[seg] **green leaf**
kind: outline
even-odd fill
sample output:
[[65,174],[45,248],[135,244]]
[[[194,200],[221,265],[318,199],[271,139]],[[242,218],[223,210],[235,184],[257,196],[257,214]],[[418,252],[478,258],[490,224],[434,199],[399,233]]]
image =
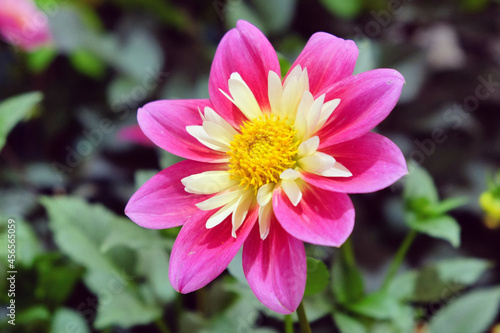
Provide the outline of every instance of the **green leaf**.
[[280,73],[282,78],[284,78],[290,69],[292,64],[291,63],[284,55],[278,52],[277,54],[278,56],[279,64],[280,62],[281,73]]
[[96,56],[92,53],[84,49],[78,49],[71,53],[69,58],[73,67],[81,73],[85,75],[95,79],[102,78],[105,72],[106,67],[102,60]]
[[[31,268],[34,262],[36,257],[43,253],[43,249],[37,236],[30,224],[21,219],[14,218],[15,223],[16,247],[15,245],[16,253],[16,263],[21,265],[27,268]],[[0,226],[0,238],[7,240],[7,223],[2,223]],[[7,250],[7,246],[2,246],[0,249],[0,254],[2,258],[7,258],[8,253]],[[0,215],[1,221],[8,221],[10,218]]]
[[52,320],[50,332],[68,332],[89,333],[90,331],[85,320],[80,313],[70,309],[65,308],[61,308],[56,311]]
[[158,249],[144,249],[138,251],[138,267],[137,272],[145,276],[155,295],[164,303],[173,300],[176,294],[168,279],[169,255],[164,251],[158,251]]
[[284,30],[288,27],[292,20],[294,15],[296,6],[297,0],[276,0],[272,1],[264,0],[255,0],[253,1],[269,32],[279,32]]
[[457,197],[453,198],[449,198],[442,201],[431,207],[429,207],[429,213],[436,216],[445,214],[446,213],[461,206],[462,206],[468,202],[468,198],[466,197]]
[[473,291],[455,300],[440,310],[430,321],[428,331],[430,333],[440,333],[444,332],[463,333],[480,333],[485,332],[497,315],[500,304],[500,287],[495,287],[481,290]]
[[341,333],[368,333],[368,330],[362,322],[355,318],[346,314],[337,311],[333,315],[334,321]]
[[157,233],[152,230],[140,228],[127,219],[119,217],[100,205],[86,203],[82,199],[70,197],[59,197],[55,198],[43,197],[41,202],[47,210],[49,217],[49,225],[54,235],[55,241],[59,248],[75,262],[83,266],[87,269],[84,279],[86,286],[97,295],[99,302],[95,326],[100,329],[115,325],[126,327],[148,323],[159,317],[161,313],[161,306],[143,292],[151,289],[150,285],[136,280],[136,276],[145,277],[135,272],[136,267],[136,249],[151,249],[156,247],[156,251],[164,251],[163,243]]
[[49,320],[50,318],[50,313],[48,309],[44,306],[42,305],[36,305],[23,310],[18,314],[16,319],[17,319],[16,323],[28,324],[29,323],[40,321],[44,322]]
[[382,320],[387,319],[393,318],[394,314],[398,312],[400,307],[398,302],[396,298],[389,293],[381,291],[376,292],[366,296],[362,299],[356,302],[347,304],[344,306],[348,309],[356,313],[369,317]]
[[8,98],[0,103],[0,151],[2,150],[5,144],[8,134],[16,124],[29,115],[29,114],[42,99],[43,95],[39,92],[30,92]]
[[304,296],[316,294],[321,292],[327,287],[329,280],[330,275],[328,269],[324,263],[320,260],[308,257],[307,260],[307,277],[305,291]]
[[363,277],[356,266],[348,263],[342,254],[340,250],[335,252],[331,275],[332,279],[332,290],[338,302],[343,304],[358,300],[363,296],[364,290]]
[[430,203],[436,203],[439,201],[438,192],[433,180],[429,173],[424,169],[416,163],[412,162],[408,164],[409,174],[405,178],[403,196],[406,202],[413,202],[417,200],[425,199]]
[[419,270],[414,270],[403,273],[395,277],[388,289],[388,292],[399,300],[418,302],[434,302],[450,297],[467,286],[475,283],[487,269],[491,267],[491,263],[485,260],[469,258],[460,258],[454,259],[444,260],[434,263]]
[[427,218],[421,218],[413,213],[406,214],[406,223],[413,229],[426,234],[432,237],[443,239],[451,243],[452,247],[458,248],[460,245],[460,232],[461,230],[459,225],[454,218],[447,215]]
[[353,0],[349,1],[337,0],[319,0],[332,14],[345,18],[353,18],[357,16],[360,12],[363,6],[363,0]]
[[51,253],[40,257],[36,260],[37,278],[37,285],[35,291],[35,296],[39,299],[44,300],[44,304],[56,305],[57,306],[64,303],[73,290],[75,285],[83,274],[83,269],[75,264],[63,262],[59,253]]
[[57,51],[55,49],[47,47],[42,47],[31,52],[27,53],[27,64],[30,70],[35,73],[40,73],[44,71],[50,65],[57,55]]
[[140,169],[135,172],[134,176],[135,184],[135,188],[138,189],[150,179],[158,173],[158,170]]

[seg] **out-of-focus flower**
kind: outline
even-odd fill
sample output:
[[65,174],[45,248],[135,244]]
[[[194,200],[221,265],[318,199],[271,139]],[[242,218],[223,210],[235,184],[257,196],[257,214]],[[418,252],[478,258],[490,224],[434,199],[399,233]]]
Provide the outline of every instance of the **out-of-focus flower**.
[[183,225],[173,248],[170,262],[169,279],[176,290],[186,294],[204,286],[222,273],[243,244],[243,269],[250,286],[259,300],[273,311],[286,314],[295,311],[303,296],[306,279],[306,257],[303,242],[329,246],[340,246],[349,237],[354,225],[354,209],[347,193],[372,192],[388,186],[407,173],[404,157],[396,145],[386,138],[370,131],[390,113],[399,98],[404,81],[400,73],[391,69],[379,69],[352,76],[358,53],[355,43],[321,32],[312,36],[282,82],[277,54],[267,39],[257,28],[245,21],[239,21],[236,28],[229,31],[220,42],[213,61],[209,81],[209,100],[166,100],[149,103],[139,110],[138,121],[145,134],[161,148],[187,159],[162,171],[147,182],[131,198],[125,210],[126,214],[139,225],[148,228],[167,228]]
[[48,24],[48,20],[45,14],[37,8],[35,4],[30,0],[0,0],[0,35],[8,42],[20,47],[25,50],[32,50],[49,43],[52,39]]
[[155,146],[153,142],[146,136],[140,128],[140,127],[136,125],[132,125],[123,128],[119,130],[118,135],[118,139],[122,141],[129,142],[131,142],[145,146]]
[[496,324],[498,325],[495,325],[492,329],[491,333],[500,333],[500,324]]
[[500,228],[500,171],[494,179],[490,179],[488,183],[488,190],[481,194],[479,198],[479,203],[481,207],[485,212],[484,221],[485,226],[491,229],[495,229]]

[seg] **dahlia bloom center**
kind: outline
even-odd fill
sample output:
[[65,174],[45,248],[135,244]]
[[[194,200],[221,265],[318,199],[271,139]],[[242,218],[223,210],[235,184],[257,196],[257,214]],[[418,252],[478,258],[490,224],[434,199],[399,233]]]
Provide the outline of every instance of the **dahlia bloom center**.
[[292,127],[278,117],[268,114],[255,120],[246,122],[240,127],[240,134],[236,135],[230,144],[231,150],[226,153],[229,155],[230,178],[235,179],[240,181],[240,186],[247,188],[252,187],[256,190],[264,184],[277,183],[279,179],[280,174],[287,169],[294,167],[296,163],[295,158],[298,151],[298,144],[294,140],[294,136],[295,132]]

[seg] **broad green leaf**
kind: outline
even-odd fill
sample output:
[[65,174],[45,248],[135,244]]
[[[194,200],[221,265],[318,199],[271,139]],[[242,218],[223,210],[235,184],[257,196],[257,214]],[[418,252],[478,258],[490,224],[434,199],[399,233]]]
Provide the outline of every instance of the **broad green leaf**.
[[83,266],[87,269],[84,280],[88,288],[98,296],[99,302],[95,326],[100,329],[114,325],[129,327],[140,324],[145,324],[154,320],[161,314],[161,306],[139,291],[151,288],[137,280],[137,273],[134,272],[137,256],[134,250],[139,249],[151,249],[156,247],[156,251],[163,251],[163,243],[157,234],[152,230],[140,228],[127,219],[119,217],[100,205],[86,203],[82,199],[70,197],[60,197],[56,198],[42,197],[41,202],[47,210],[49,217],[49,225],[54,235],[55,241],[59,248],[75,262]]
[[354,265],[347,263],[340,250],[335,252],[331,275],[332,279],[332,289],[337,301],[343,304],[359,300],[362,296],[364,291],[364,286],[362,276],[357,267]]
[[68,332],[89,333],[90,330],[85,320],[80,313],[70,309],[64,308],[59,308],[55,313],[51,325],[50,332]]
[[403,196],[406,202],[411,204],[413,202],[417,200],[421,200],[423,197],[429,203],[433,204],[439,201],[438,193],[435,185],[429,173],[424,169],[414,162],[410,162],[408,166],[409,174],[405,178]]
[[369,317],[382,320],[387,319],[391,319],[400,310],[399,308],[400,306],[396,298],[389,293],[381,291],[376,292],[366,296],[359,301],[343,305],[346,307],[346,308],[356,313]]
[[158,251],[158,249],[143,249],[138,251],[138,265],[137,272],[145,276],[154,293],[161,301],[165,303],[172,300],[176,294],[168,279],[169,255],[164,251]]
[[413,229],[426,234],[432,237],[443,239],[449,242],[453,247],[458,248],[460,245],[460,227],[452,216],[444,215],[435,217],[423,218],[418,217],[415,213],[408,213],[406,216],[406,223]]
[[333,315],[334,320],[336,325],[341,333],[368,333],[366,326],[362,322],[355,318],[349,315],[336,311]]
[[[30,269],[35,261],[35,258],[43,253],[42,246],[30,224],[19,218],[9,218],[4,216],[0,216],[1,221],[6,221],[0,224],[0,238],[6,242],[1,244],[7,244],[7,239],[8,225],[15,225],[15,239],[16,261],[15,265],[21,265]],[[0,247],[0,254],[2,258],[7,258],[8,253],[7,250],[7,245]],[[15,221],[12,223],[6,223],[9,221]]]
[[42,99],[43,95],[39,92],[31,92],[11,97],[0,102],[0,151],[3,149],[9,132],[13,129],[16,124],[29,115],[29,114]]
[[43,300],[45,304],[56,306],[64,303],[73,290],[75,285],[83,274],[83,269],[73,263],[62,262],[61,258],[62,256],[58,253],[50,253],[37,258],[36,262],[37,278],[37,283],[35,291],[36,298]]
[[353,0],[349,1],[337,0],[320,0],[321,3],[334,15],[346,18],[351,18],[355,17],[359,14],[362,9],[363,5],[363,0]]
[[430,333],[440,333],[444,332],[463,333],[481,333],[485,332],[497,315],[500,304],[500,287],[496,287],[473,291],[466,294],[453,301],[441,309],[430,321],[428,331]]
[[395,277],[388,289],[388,292],[399,300],[418,302],[433,302],[450,297],[467,286],[475,283],[487,269],[491,267],[491,263],[485,260],[469,258],[459,258],[436,262],[419,270],[414,270],[403,273]]
[[320,260],[308,257],[307,260],[307,276],[306,285],[305,289],[304,296],[312,295],[318,293],[322,291],[327,287],[329,280],[330,275],[328,269],[324,263]]
[[444,214],[463,205],[467,203],[468,199],[469,198],[463,197],[456,197],[452,198],[449,198],[442,201],[428,208],[430,216],[431,215],[432,215],[436,216]]

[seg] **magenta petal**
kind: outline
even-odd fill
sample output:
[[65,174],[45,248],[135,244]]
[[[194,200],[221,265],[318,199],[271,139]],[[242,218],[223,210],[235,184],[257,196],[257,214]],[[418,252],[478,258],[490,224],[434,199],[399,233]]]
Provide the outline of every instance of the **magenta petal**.
[[303,188],[303,196],[300,202],[296,207],[291,204],[290,200],[281,187],[274,190],[273,198],[273,206],[276,217],[285,230],[293,236],[305,242],[320,245],[337,247],[343,244],[352,232],[354,225],[354,208],[350,199],[346,194],[328,191],[309,185]]
[[269,109],[268,90],[268,75],[269,71],[274,71],[280,75],[280,66],[276,53],[267,38],[253,25],[245,21],[238,21],[236,28],[232,29],[224,36],[219,45],[215,54],[211,69],[209,81],[209,92],[210,98],[215,108],[220,115],[235,127],[241,124],[242,121],[246,119],[239,109],[235,106],[218,90],[220,89],[229,94],[228,81],[232,73],[237,72],[247,84],[255,96],[258,103],[264,111]]
[[273,215],[268,237],[263,241],[260,237],[259,228],[257,224],[250,234],[243,247],[243,269],[250,286],[256,296],[265,306],[278,313],[289,314],[295,311],[300,303],[304,293],[307,273],[305,249],[302,242],[287,233]]
[[321,93],[326,93],[325,100],[340,99],[340,104],[332,114],[325,125],[318,133],[321,140],[320,148],[353,139],[366,133],[372,129],[382,121],[392,110],[396,104],[400,96],[404,80],[401,74],[395,70],[389,69],[376,69],[346,78]]
[[182,228],[174,244],[170,259],[169,274],[169,278],[172,285],[176,290],[182,293],[188,293],[203,287],[214,279],[224,271],[246,239],[258,216],[258,210],[256,208],[248,214],[243,224],[237,231],[237,239],[231,236],[232,225],[230,216],[219,225],[211,229],[207,229],[205,225],[207,219],[217,210],[207,211],[201,211],[190,218]]
[[399,148],[389,139],[381,135],[370,132],[356,139],[323,148],[321,151],[332,156],[352,173],[352,177],[324,177],[309,173],[303,172],[301,177],[307,182],[321,188],[332,191],[351,193],[364,193],[377,191],[386,187],[392,184],[408,172],[405,159]]
[[199,210],[195,204],[208,198],[210,196],[192,194],[185,191],[181,179],[190,175],[206,171],[217,170],[221,170],[226,166],[219,164],[208,164],[186,160],[175,164],[160,172],[153,177],[140,187],[130,199],[125,209],[125,214],[132,220],[140,226],[153,229],[164,229],[183,225],[186,220],[192,215]]
[[351,40],[345,40],[324,32],[320,32],[313,34],[291,68],[292,69],[299,64],[303,69],[307,67],[310,85],[310,92],[317,97],[319,92],[327,88],[333,84],[347,77],[352,75],[358,55],[358,49],[355,43]]
[[200,142],[186,131],[186,126],[203,124],[199,112],[204,110],[205,106],[212,107],[210,100],[161,100],[146,104],[144,107],[138,110],[138,122],[142,130],[147,137],[157,145],[173,154],[189,159],[204,162],[213,162],[219,159],[228,157],[224,154],[213,150],[200,143]]

